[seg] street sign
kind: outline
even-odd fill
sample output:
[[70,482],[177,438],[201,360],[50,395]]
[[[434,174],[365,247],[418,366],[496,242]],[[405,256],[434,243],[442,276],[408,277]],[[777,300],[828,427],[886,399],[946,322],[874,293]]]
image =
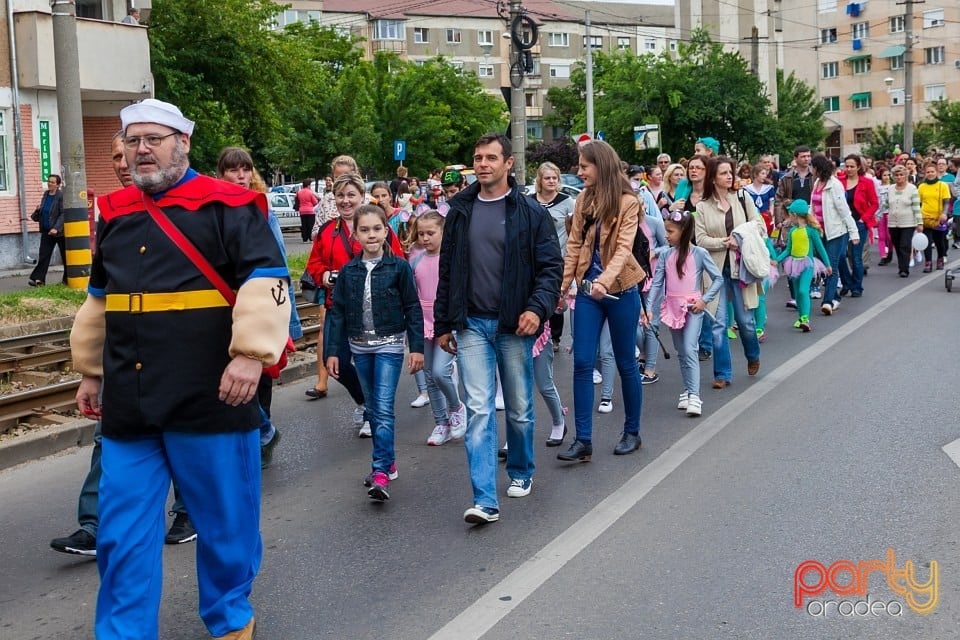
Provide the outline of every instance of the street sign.
[[50,134],[50,122],[42,119],[39,123],[40,161],[41,159],[41,180],[45,182],[49,177],[52,172],[52,158]]
[[599,140],[604,141],[605,139],[605,132],[599,129],[596,133],[596,139]]
[[649,124],[640,126],[634,126],[634,139],[636,152],[660,147],[660,137],[659,124]]
[[406,152],[406,142],[403,140],[395,140],[393,143],[394,156],[394,160],[401,162],[405,160]]

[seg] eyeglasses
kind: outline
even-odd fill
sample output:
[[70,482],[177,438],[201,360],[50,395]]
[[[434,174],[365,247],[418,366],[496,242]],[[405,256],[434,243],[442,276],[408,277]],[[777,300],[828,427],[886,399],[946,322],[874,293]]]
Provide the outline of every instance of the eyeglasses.
[[158,148],[166,138],[180,134],[180,132],[175,132],[165,135],[157,135],[135,136],[127,137],[123,138],[123,145],[128,149],[134,149],[139,148],[141,141],[149,148]]

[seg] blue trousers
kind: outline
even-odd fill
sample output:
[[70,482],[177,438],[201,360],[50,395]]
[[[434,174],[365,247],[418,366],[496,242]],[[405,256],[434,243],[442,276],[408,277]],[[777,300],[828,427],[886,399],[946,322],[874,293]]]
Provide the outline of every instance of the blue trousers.
[[702,325],[705,319],[705,313],[695,314],[689,311],[686,316],[686,321],[684,327],[680,329],[670,329],[673,343],[676,350],[685,391],[691,395],[700,396],[700,365],[698,355],[698,348]]
[[373,442],[372,461],[372,471],[388,474],[391,466],[395,461],[394,435],[395,423],[395,397],[399,379],[404,362],[404,353],[376,352],[374,353],[357,353],[353,356],[359,381],[366,399],[366,413],[369,417]]
[[[849,235],[847,232],[832,239],[827,239],[825,248],[829,258],[832,271],[831,275],[827,276],[823,300],[829,302],[840,299],[838,288],[838,281],[841,275],[841,264],[846,264],[846,253]],[[842,268],[846,271],[846,266]]]
[[177,481],[198,534],[196,549],[200,616],[214,638],[244,627],[255,614],[248,598],[262,558],[262,542],[259,529],[261,485],[259,429],[242,432],[210,434],[167,432],[160,436],[128,440],[103,438],[99,495],[100,522],[97,559],[101,581],[95,615],[95,635],[98,640],[156,640],[159,634],[158,621],[163,578],[162,561],[165,528],[164,505],[171,478]]

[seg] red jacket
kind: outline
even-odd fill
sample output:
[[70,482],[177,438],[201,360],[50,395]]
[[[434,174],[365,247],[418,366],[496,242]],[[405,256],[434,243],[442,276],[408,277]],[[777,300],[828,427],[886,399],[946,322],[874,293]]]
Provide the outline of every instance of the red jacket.
[[[877,226],[875,215],[879,208],[879,202],[877,190],[874,181],[870,176],[862,175],[859,179],[858,183],[855,189],[853,203],[854,207],[860,215],[861,219],[867,228],[871,230]],[[847,175],[844,173],[838,177],[845,190],[847,189]]]
[[[327,271],[338,271],[355,256],[363,251],[360,245],[352,236],[348,236],[343,222],[339,217],[328,222],[321,227],[314,241],[306,267],[307,271],[319,286],[323,286],[323,274]],[[392,251],[396,255],[401,257],[405,255],[399,239],[392,229],[388,229],[388,237]],[[332,296],[327,295],[325,305],[327,309],[332,308]]]

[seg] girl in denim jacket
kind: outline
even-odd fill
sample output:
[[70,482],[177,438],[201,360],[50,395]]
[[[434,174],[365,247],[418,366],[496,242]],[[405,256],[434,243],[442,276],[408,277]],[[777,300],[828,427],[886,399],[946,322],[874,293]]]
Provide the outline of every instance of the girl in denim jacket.
[[[424,339],[423,318],[412,270],[404,258],[393,255],[388,242],[388,221],[382,208],[375,205],[362,205],[354,218],[354,235],[362,247],[362,253],[351,260],[342,268],[334,288],[329,341],[334,344],[346,333],[370,417],[373,441],[372,472],[364,481],[370,498],[380,502],[389,499],[389,482],[397,477],[394,447],[395,395],[404,359],[404,337],[409,343],[408,370],[412,375],[423,368]],[[336,379],[339,375],[339,358],[335,355],[327,358],[327,371]]]

